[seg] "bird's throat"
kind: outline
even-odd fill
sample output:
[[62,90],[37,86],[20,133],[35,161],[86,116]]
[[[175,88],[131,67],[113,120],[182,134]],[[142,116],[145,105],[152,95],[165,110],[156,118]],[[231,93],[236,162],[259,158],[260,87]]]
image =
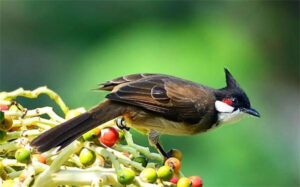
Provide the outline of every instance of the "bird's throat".
[[219,112],[218,115],[218,125],[220,124],[231,123],[239,121],[239,120],[245,116],[245,113],[241,112],[238,108],[236,111],[232,112]]

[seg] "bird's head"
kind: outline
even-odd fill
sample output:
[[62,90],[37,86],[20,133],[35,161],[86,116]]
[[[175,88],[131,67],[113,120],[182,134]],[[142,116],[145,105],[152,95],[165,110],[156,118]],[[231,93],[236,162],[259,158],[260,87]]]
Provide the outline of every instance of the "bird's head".
[[227,83],[226,87],[221,89],[217,90],[216,94],[216,98],[215,107],[218,113],[218,118],[219,123],[227,123],[239,120],[240,119],[246,114],[252,115],[253,116],[260,117],[260,116],[259,112],[252,108],[248,97],[228,70],[228,69],[225,68],[226,79],[226,83]]

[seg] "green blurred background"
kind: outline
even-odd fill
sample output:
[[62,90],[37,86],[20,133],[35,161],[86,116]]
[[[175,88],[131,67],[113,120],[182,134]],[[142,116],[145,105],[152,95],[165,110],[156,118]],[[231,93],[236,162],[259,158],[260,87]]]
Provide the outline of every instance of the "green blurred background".
[[[106,93],[91,91],[97,84],[122,75],[146,72],[165,73],[191,80],[217,88],[225,86],[223,67],[227,67],[246,91],[253,105],[262,115],[261,119],[247,118],[233,125],[228,125],[208,133],[189,137],[162,136],[162,140],[166,149],[177,148],[184,152],[183,171],[186,175],[198,175],[203,178],[205,186],[300,186],[299,167],[300,163],[299,146],[299,113],[299,1],[216,1],[186,2],[174,1],[159,2],[117,1],[113,2],[89,1],[64,2],[12,1],[4,0],[0,2],[1,28],[1,53],[0,90],[10,91],[20,87],[31,89],[45,85],[59,93],[71,108],[82,106],[89,108],[102,101]],[[54,106],[53,102],[45,96],[41,96],[37,101],[33,102],[28,99],[19,99],[30,108],[47,105]],[[138,134],[134,134],[136,141],[141,144],[148,145],[147,138]]]

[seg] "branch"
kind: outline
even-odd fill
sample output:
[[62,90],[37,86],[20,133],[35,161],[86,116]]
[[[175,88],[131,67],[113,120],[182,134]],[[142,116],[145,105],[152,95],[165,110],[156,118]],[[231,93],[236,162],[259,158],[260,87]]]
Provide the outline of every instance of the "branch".
[[[47,106],[29,110],[15,101],[17,97],[37,98],[41,94],[45,94],[55,101],[65,115],[72,112],[80,114],[86,111],[83,107],[71,110],[68,108],[58,94],[46,87],[41,87],[32,91],[21,88],[11,92],[0,92],[0,106],[6,105],[10,110],[0,111],[0,123],[11,128],[6,131],[0,131],[0,186],[12,179],[16,185],[37,187],[44,186],[72,185],[79,186],[103,186],[108,185],[117,186],[123,186],[123,184],[130,184],[133,186],[144,186],[148,187],[165,186],[170,186],[173,184],[168,181],[160,179],[155,180],[150,183],[145,180],[145,176],[141,177],[142,173],[148,168],[154,168],[154,173],[156,178],[156,170],[160,167],[157,161],[162,163],[164,159],[162,155],[150,152],[149,148],[134,143],[131,133],[128,131],[123,131],[117,128],[115,119],[101,125],[97,129],[102,130],[111,127],[123,132],[125,137],[126,143],[116,142],[111,148],[104,145],[93,135],[91,139],[85,139],[82,137],[72,143],[61,151],[51,150],[41,154],[29,146],[32,139],[38,136],[47,130],[58,125],[66,120],[66,119],[56,114],[51,107]],[[80,151],[84,148],[87,155],[83,155]],[[179,172],[173,176],[184,176]],[[47,114],[49,119],[40,116]],[[144,158],[141,162],[138,158]],[[101,133],[95,136],[102,136]],[[13,124],[3,124],[11,122]],[[8,118],[13,120],[4,120]]]

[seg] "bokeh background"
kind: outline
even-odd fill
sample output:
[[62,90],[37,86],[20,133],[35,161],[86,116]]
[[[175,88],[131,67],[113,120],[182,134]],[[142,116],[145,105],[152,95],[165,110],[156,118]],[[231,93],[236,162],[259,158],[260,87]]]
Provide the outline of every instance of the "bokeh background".
[[[299,105],[299,1],[202,1],[198,2],[162,1],[151,2],[125,1],[78,1],[74,2],[68,1],[59,2],[17,1],[1,0],[0,5],[1,27],[0,31],[1,42],[0,90],[10,91],[20,87],[31,89],[45,85],[59,93],[68,105],[72,108],[83,106],[89,108],[102,101],[106,93],[91,91],[97,84],[122,75],[146,72],[163,73],[177,76],[217,88],[225,86],[223,67],[227,67],[240,83],[249,96],[252,104],[262,115],[261,119],[247,118],[233,125],[228,125],[208,133],[189,137],[162,136],[162,140],[166,149],[179,148],[184,154],[182,170],[187,176],[198,175],[202,177],[206,186],[299,186],[299,164],[299,131]],[[30,108],[47,105],[54,106],[53,102],[44,95],[33,102],[27,98],[19,100]],[[147,138],[135,133],[136,142],[148,146]]]

